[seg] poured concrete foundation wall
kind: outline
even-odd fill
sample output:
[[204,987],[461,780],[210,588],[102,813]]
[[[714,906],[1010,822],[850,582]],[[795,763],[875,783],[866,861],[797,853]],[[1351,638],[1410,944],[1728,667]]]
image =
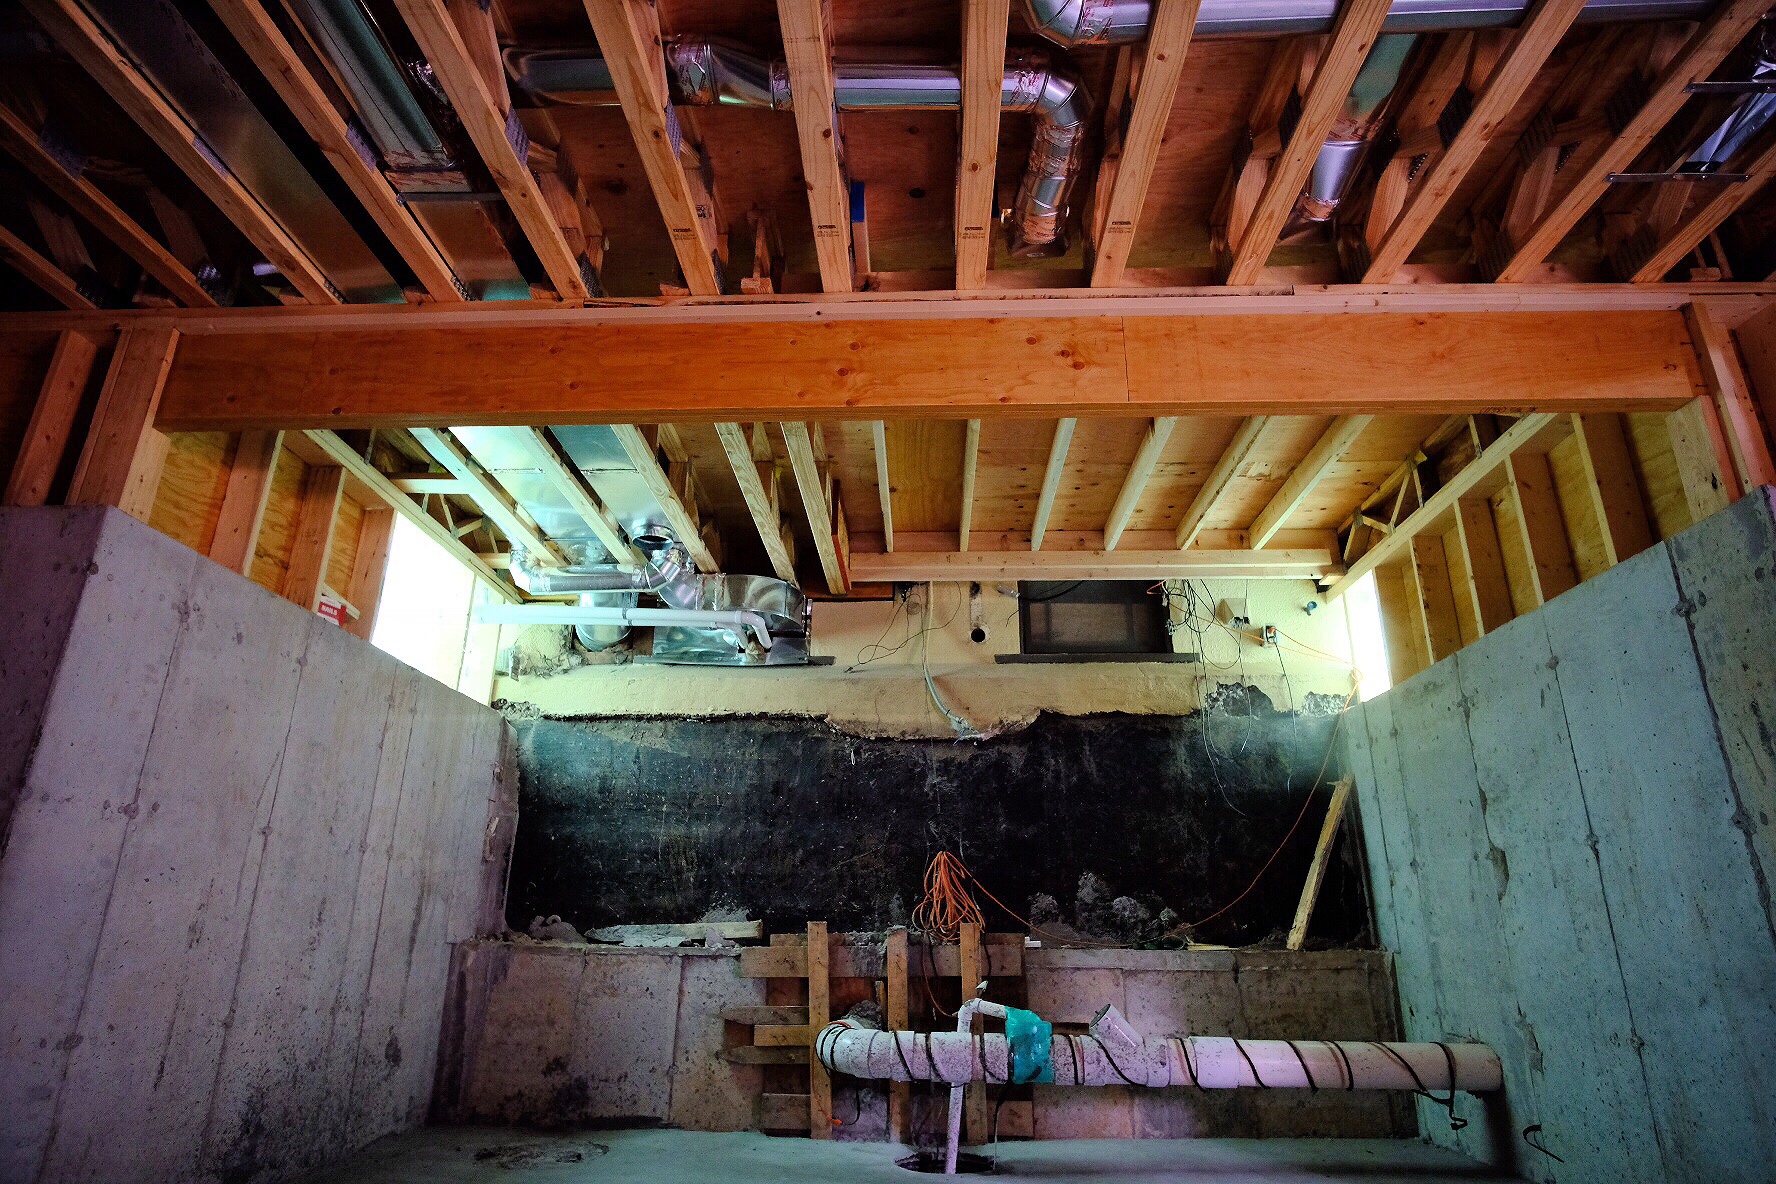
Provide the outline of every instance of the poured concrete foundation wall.
[[0,1114],[0,1180],[256,1181],[282,1178],[420,1122],[429,1103],[451,943],[497,926],[512,807],[501,717],[128,517],[104,508],[0,511],[0,580],[12,609],[0,650]]
[[1767,1181],[1776,1158],[1776,926],[1772,925],[1771,874],[1776,870],[1776,518],[1768,488],[1506,626],[1361,708],[1344,731],[1358,790],[1382,941],[1394,952],[1407,1040],[1478,1039],[1499,1050],[1508,1076],[1504,1104],[1489,1116],[1469,1097],[1456,1110],[1472,1124],[1452,1133],[1447,1116],[1421,1102],[1421,1120],[1432,1137],[1474,1154],[1514,1158],[1529,1178],[1563,1184],[1674,1181]]
[[[767,1071],[723,1059],[723,1043],[747,1043],[747,1029],[723,1023],[722,1009],[767,1003],[767,979],[742,977],[738,949],[644,949],[566,944],[468,942],[458,952],[439,1092],[439,1114],[450,1121],[560,1127],[643,1122],[708,1132],[756,1128]],[[1391,1039],[1395,1034],[1393,987],[1383,955],[1371,952],[1182,952],[1027,948],[1022,955],[1028,1005],[1054,1021],[1086,1024],[1105,1003],[1114,1003],[1145,1032],[1222,1034],[1262,1038]],[[1400,1098],[1373,1092],[1084,1089],[1035,1086],[1032,1125],[1036,1138],[1383,1137],[1411,1132],[1410,1110]],[[837,1080],[834,1105],[841,1138],[880,1140],[887,1137],[885,1100],[880,1084]],[[930,1138],[941,1136],[943,1094],[915,1088],[914,1131]],[[866,997],[871,984],[840,978],[835,989]]]

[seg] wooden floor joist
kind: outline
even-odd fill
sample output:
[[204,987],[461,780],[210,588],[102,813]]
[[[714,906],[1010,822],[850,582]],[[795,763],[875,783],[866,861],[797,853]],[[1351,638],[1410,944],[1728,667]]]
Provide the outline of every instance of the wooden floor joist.
[[776,0],[791,90],[796,97],[794,113],[822,287],[828,292],[853,291],[850,198],[843,165],[843,144],[835,105],[829,6],[822,0]]
[[1268,421],[1267,416],[1251,416],[1242,422],[1193,499],[1176,531],[1175,544],[1179,551],[1189,550],[1206,526],[1210,517],[1231,483],[1249,459]]
[[1104,549],[1114,550],[1126,529],[1148,481],[1159,462],[1177,422],[1176,417],[1159,417],[1152,420],[1122,485],[1105,526]]
[[740,423],[722,422],[715,425],[718,437],[726,454],[746,508],[754,523],[773,571],[780,579],[794,584],[796,577],[793,560],[784,541],[784,528],[779,507],[761,477],[748,434]]
[[145,522],[149,519],[169,448],[168,438],[154,427],[156,412],[179,341],[178,332],[165,329],[131,329],[121,335],[114,350],[99,401],[68,493],[68,504],[111,505]]
[[1040,551],[1065,471],[1068,454],[1077,423],[1074,418],[1062,418],[1056,425],[1040,491],[1031,532],[1031,551]]
[[995,198],[996,168],[1010,0],[963,0],[961,123],[955,215],[957,290],[984,289],[993,251],[996,221]]
[[73,330],[60,333],[45,376],[41,384],[0,504],[15,506],[40,506],[48,503],[57,477],[72,442],[81,403],[90,382],[100,346],[97,335]]

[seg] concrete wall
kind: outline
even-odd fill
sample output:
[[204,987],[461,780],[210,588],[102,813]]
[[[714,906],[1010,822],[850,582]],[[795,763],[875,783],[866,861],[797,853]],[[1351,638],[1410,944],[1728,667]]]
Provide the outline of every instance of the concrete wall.
[[10,608],[0,661],[0,1095],[0,1180],[250,1180],[284,1177],[422,1120],[429,1103],[451,943],[497,924],[511,806],[504,721],[489,711],[122,514],[96,508],[0,512],[0,580]]
[[[767,1003],[768,980],[742,977],[736,949],[649,949],[491,941],[466,944],[459,952],[440,1094],[440,1113],[450,1120],[564,1127],[643,1121],[714,1132],[755,1129],[767,1073],[793,1076],[797,1071],[731,1064],[720,1055],[725,1043],[746,1043],[746,1029],[723,1024],[722,1009]],[[1180,952],[1026,948],[1023,981],[1001,980],[1000,992],[1024,990],[1028,1005],[1052,1020],[1084,1024],[1107,1002],[1115,1002],[1145,1032],[1387,1040],[1395,1033],[1393,988],[1383,956],[1372,952]],[[1410,1111],[1399,1099],[1375,1093],[1034,1088],[1033,1127],[1036,1138],[1379,1137],[1410,1133]],[[886,1138],[884,1093],[839,1080],[833,1110],[845,1122],[837,1137],[876,1140]],[[943,1097],[915,1090],[914,1130],[941,1131]],[[872,989],[866,980],[836,979],[836,1015]],[[859,973],[880,974],[880,947],[860,958]],[[777,1088],[806,1092],[805,1076],[798,1086],[779,1080]]]
[[[1506,1066],[1507,1096],[1489,1124],[1471,1098],[1459,1099],[1464,1131],[1421,1102],[1421,1120],[1432,1137],[1477,1155],[1515,1156],[1531,1179],[1562,1182],[1767,1181],[1776,1159],[1776,940],[1769,879],[1776,866],[1776,748],[1769,705],[1776,702],[1776,532],[1768,488],[1508,625],[1364,706],[1344,731],[1358,788],[1382,941],[1394,954],[1408,1039],[1481,1039],[1497,1048]],[[1521,1132],[1540,1123],[1539,1140],[1564,1163],[1531,1149]]]

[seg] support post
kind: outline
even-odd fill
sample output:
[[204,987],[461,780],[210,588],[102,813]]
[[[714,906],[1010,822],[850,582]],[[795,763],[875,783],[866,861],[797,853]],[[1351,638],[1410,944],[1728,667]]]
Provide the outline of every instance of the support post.
[[69,504],[112,505],[146,523],[150,516],[169,447],[167,438],[154,428],[155,415],[179,339],[178,331],[167,327],[124,330],[116,347],[83,452],[68,497]]

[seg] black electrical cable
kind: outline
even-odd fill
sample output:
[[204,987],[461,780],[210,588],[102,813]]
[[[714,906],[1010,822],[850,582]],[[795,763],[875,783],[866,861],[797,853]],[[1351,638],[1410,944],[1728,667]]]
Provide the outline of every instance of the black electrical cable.
[[1337,1041],[1327,1041],[1330,1046],[1342,1061],[1345,1072],[1346,1084],[1346,1091],[1355,1090],[1354,1070],[1341,1042]]
[[1119,1078],[1132,1087],[1140,1088],[1141,1084],[1135,1081],[1124,1073],[1102,1039],[1095,1036],[1089,1036],[1104,1054],[1105,1058]]
[[1260,1089],[1272,1089],[1267,1083],[1263,1082],[1252,1059],[1245,1049],[1239,1038],[1235,1037],[1233,1041],[1236,1049],[1245,1061],[1252,1074],[1254,1081]]
[[1298,1060],[1308,1081],[1310,1092],[1316,1093],[1320,1090],[1303,1053],[1294,1040],[1290,1039],[1285,1041]]

